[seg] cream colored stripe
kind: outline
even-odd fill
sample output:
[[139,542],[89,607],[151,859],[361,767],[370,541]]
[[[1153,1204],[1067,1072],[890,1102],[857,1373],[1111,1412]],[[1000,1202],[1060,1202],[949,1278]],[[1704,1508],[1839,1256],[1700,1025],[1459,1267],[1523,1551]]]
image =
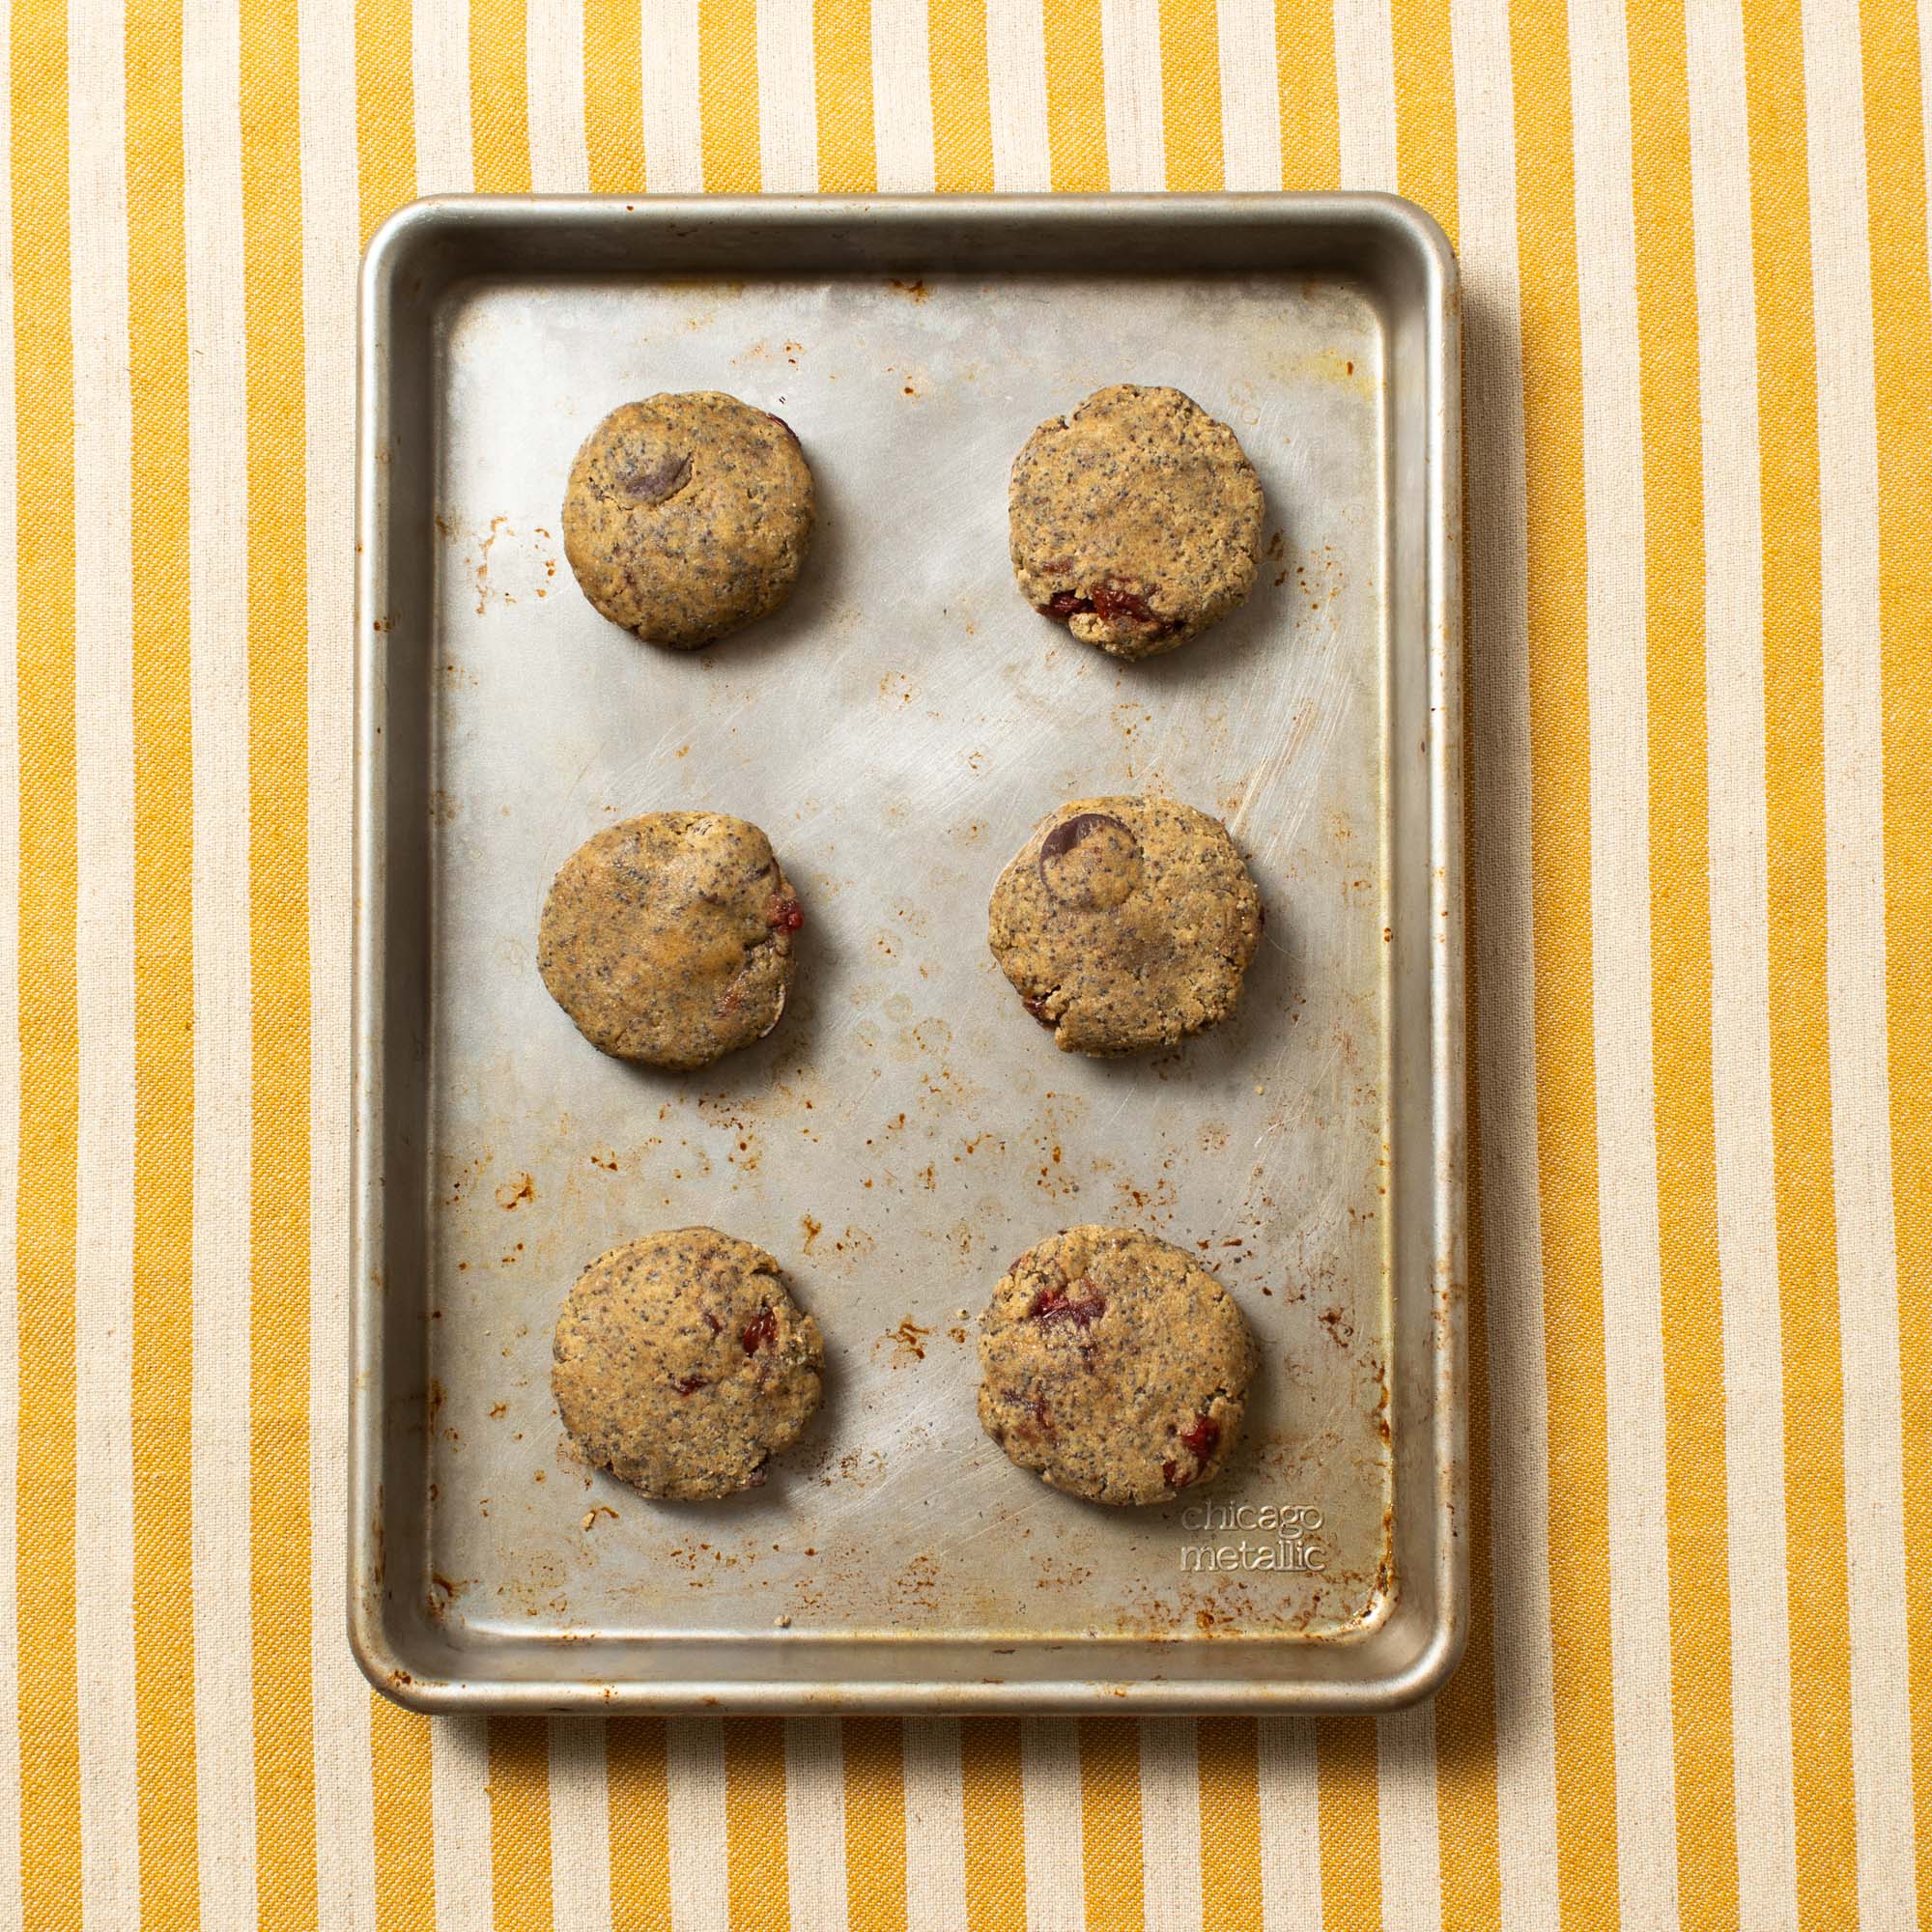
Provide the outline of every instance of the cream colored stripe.
[[1841,0],[1805,0],[1803,12],[1820,436],[1824,769],[1827,890],[1826,971],[1844,1383],[1852,1743],[1861,1924],[1908,1925],[1916,1917],[1906,1614],[1899,1330],[1887,1028],[1882,660],[1878,542],[1878,466],[1871,269],[1864,169],[1844,160],[1865,153],[1863,89],[1858,11]]
[[1334,0],[1340,184],[1343,188],[1393,192],[1397,185],[1396,121],[1392,27],[1388,0]]
[[249,848],[244,279],[238,22],[233,0],[187,0],[184,14],[185,229],[188,348],[188,571],[191,754],[195,1128],[193,1161],[191,1467],[198,1846],[205,1922],[246,1923],[256,1897],[251,1614],[249,1573],[250,1202],[234,1177],[248,1173],[251,1138]]
[[589,189],[589,169],[584,109],[584,0],[528,0],[526,57],[531,181],[535,192],[582,193]]
[[1599,1218],[1603,1259],[1609,1521],[1645,1528],[1619,1540],[1609,1577],[1619,1901],[1628,1923],[1662,1927],[1676,1922],[1678,1860],[1659,1853],[1676,1842],[1666,1516],[1662,1296],[1652,1050],[1647,710],[1643,573],[1645,536],[1629,58],[1622,0],[1571,0],[1570,20],[1582,392],[1590,766],[1593,1018],[1598,1099]]
[[1384,1922],[1405,1932],[1441,1932],[1442,1909],[1435,1739],[1433,1705],[1426,1704],[1378,1719],[1377,1743],[1381,1874]]
[[1260,1821],[1260,1868],[1258,1885],[1263,1923],[1268,1932],[1300,1932],[1322,1922],[1318,1777],[1314,1731],[1308,1719],[1264,1718],[1258,1722],[1258,1772]]
[[1530,765],[1525,620],[1527,538],[1512,72],[1507,0],[1451,0],[1451,30],[1457,121],[1459,234],[1465,291],[1465,408],[1468,495],[1485,512],[1470,521],[1468,617],[1474,673],[1468,703],[1469,757],[1484,778],[1484,835],[1473,846],[1476,908],[1472,963],[1478,999],[1478,1065],[1485,1278],[1489,1284],[1499,1852],[1504,1919],[1515,1932],[1554,1925],[1557,1919],[1552,1666],[1548,1531],[1548,1443],[1536,1119],[1528,791]]
[[1099,0],[1104,76],[1103,96],[1110,188],[1115,192],[1162,190],[1166,184],[1158,0]]
[[1741,1918],[1747,1932],[1781,1932],[1797,1923],[1780,1342],[1776,1269],[1769,1016],[1768,898],[1758,392],[1743,29],[1738,0],[1693,0],[1687,13],[1692,200],[1707,554],[1722,563],[1707,573],[1706,602],[1712,924],[1716,1171],[1724,1357],[1729,1568],[1734,1605],[1731,1658]]
[[815,90],[815,58],[811,8],[795,0],[756,0],[755,12],[761,185],[765,192],[813,192],[818,186],[817,116]]
[[[491,1827],[488,1789],[488,1719],[469,1716],[437,1719],[432,1724],[432,1817],[437,1932],[486,1932],[493,1922]],[[505,1927],[503,1932],[522,1932],[522,1928]],[[722,1821],[716,1842],[722,1842]]]
[[1201,1844],[1202,1828],[1196,1725],[1191,1718],[1150,1718],[1141,1722],[1140,1773],[1144,1876],[1144,1921],[1147,1932],[1186,1932],[1202,1922]]
[[1270,0],[1218,0],[1218,33],[1225,187],[1236,191],[1276,190],[1282,184],[1282,164],[1274,9]]
[[469,67],[469,0],[413,0],[412,54],[417,185],[418,194],[468,192],[473,185]]
[[1058,1717],[1025,1718],[1021,1730],[1028,1932],[1080,1932],[1085,1923],[1083,1882],[1083,1822],[1078,1744],[1074,1719]]
[[131,530],[124,15],[116,0],[75,0],[70,11],[70,176],[75,415],[76,585],[77,945],[76,970],[78,1087],[75,1293],[76,1463],[74,1509],[82,1903],[88,1924],[128,1926],[139,1918],[138,1788],[134,1703],[131,1373],[134,1035],[133,997]]
[[906,1900],[908,1932],[952,1932],[967,1923],[965,1852],[959,1724],[955,1719],[909,1719],[904,1727],[903,1749],[906,1817]]
[[553,1917],[555,1932],[611,1932],[612,1921],[608,1776],[604,1719],[555,1717],[550,1719],[550,1799]]
[[1042,0],[985,0],[990,122],[995,186],[1001,192],[1038,192],[1051,187],[1051,159],[1047,116]]
[[[16,1510],[18,1456],[19,1346],[16,1271],[20,1099],[18,919],[12,938],[0,947],[0,1932],[17,1932],[22,1923],[18,1667]],[[0,99],[0,636],[14,638],[18,625],[15,367],[13,287],[12,88]],[[0,665],[0,905],[17,908],[20,881],[17,653],[2,653],[14,661]],[[11,73],[11,11],[0,7],[0,74]]]
[[784,1728],[787,1874],[792,1926],[799,1932],[815,1932],[818,1927],[844,1924],[847,1917],[842,1732],[836,1719],[787,1719]]
[[926,0],[872,0],[871,27],[875,163],[878,188],[883,192],[931,192],[935,183],[932,90],[929,57]]
[[703,177],[698,44],[698,0],[640,0],[642,45],[641,92],[646,181],[652,192],[692,193],[702,189]]
[[[359,223],[355,72],[341,53],[355,34],[355,0],[306,0],[298,13],[302,185],[308,663],[309,944],[312,977],[310,1115],[310,1335],[309,1429],[311,1661],[315,1752],[317,1893],[329,1925],[343,1932],[375,1932],[376,1899],[369,1691],[342,1638],[342,1564],[347,1533],[347,1418],[342,1379],[348,1353],[350,810],[352,715],[352,578],[341,562],[353,553],[354,446],[342,424],[355,385],[355,282]],[[245,1366],[233,1384],[246,1390]]]
[[728,1867],[724,1852],[726,1842],[725,1783],[722,1729],[717,1719],[680,1718],[667,1723],[668,1833],[669,1842],[671,1909],[673,1932],[711,1932],[728,1922]]

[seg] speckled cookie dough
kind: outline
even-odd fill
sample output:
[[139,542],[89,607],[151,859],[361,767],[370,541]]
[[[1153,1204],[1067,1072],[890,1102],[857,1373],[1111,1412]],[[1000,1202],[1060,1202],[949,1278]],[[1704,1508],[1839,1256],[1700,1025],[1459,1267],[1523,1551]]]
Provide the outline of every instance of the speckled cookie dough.
[[1055,417],[1037,428],[1013,465],[1009,489],[1010,555],[1021,592],[1042,613],[1065,622],[1074,637],[1122,658],[1137,659],[1172,650],[1242,604],[1256,581],[1264,511],[1263,489],[1235,434],[1176,388],[1121,384],[1099,389],[1067,417]]
[[785,423],[726,394],[664,394],[620,407],[604,419],[582,444],[572,466],[562,515],[565,552],[583,593],[602,614],[648,641],[690,649],[716,639],[777,609],[789,595],[808,553],[814,521],[814,483],[798,441]]
[[698,1068],[772,1031],[783,1009],[793,972],[793,936],[803,923],[803,911],[763,832],[748,822],[720,813],[677,810],[646,814],[608,828],[578,848],[553,881],[541,914],[537,959],[544,985],[587,1039],[606,1054],[676,1071]]
[[1218,1472],[1237,1438],[1255,1356],[1245,1319],[1223,1287],[1176,1246],[1133,1231],[1082,1225],[1048,1237],[1020,1257],[998,1285],[980,1322],[979,1419],[1011,1461],[1067,1493],[1109,1504],[1153,1504]]
[[552,1384],[565,1429],[586,1461],[657,1498],[713,1499],[763,1483],[769,1460],[795,1440],[820,1403],[824,1349],[816,1323],[793,1304],[771,1256],[744,1241],[704,1226],[649,1235],[613,1248],[588,1264],[570,1292],[555,1325]]
[[1040,823],[997,881],[990,903],[988,945],[1031,1015],[1054,1032],[1060,1049],[1109,1057],[1169,1045],[1226,1017],[1234,1009],[1262,931],[1263,912],[1257,887],[1220,822],[1190,807],[1161,796],[1116,796],[1068,802]]

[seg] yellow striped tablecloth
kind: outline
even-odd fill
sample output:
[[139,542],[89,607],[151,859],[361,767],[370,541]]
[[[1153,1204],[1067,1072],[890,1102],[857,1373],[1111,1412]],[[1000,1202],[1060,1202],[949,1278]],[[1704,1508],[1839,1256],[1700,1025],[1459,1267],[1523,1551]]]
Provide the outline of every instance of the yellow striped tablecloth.
[[[1932,1914],[1932,306],[1928,306],[1925,83],[1932,21],[1898,0],[14,0],[8,14],[0,372],[0,603],[18,641],[0,668],[0,866],[19,917],[0,953],[0,1181],[9,1193],[0,1379],[0,1924],[59,1927],[1912,1927]],[[361,241],[393,206],[429,190],[1332,187],[1412,195],[1457,238],[1466,278],[1471,734],[1474,1627],[1466,1663],[1433,1708],[1377,1720],[423,1721],[370,1693],[342,1636],[353,275]]]

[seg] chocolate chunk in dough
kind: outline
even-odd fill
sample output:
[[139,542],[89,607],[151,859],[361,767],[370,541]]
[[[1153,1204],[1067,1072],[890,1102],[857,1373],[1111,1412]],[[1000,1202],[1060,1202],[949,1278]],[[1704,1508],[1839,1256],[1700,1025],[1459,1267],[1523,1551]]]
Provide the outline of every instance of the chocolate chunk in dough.
[[1043,820],[996,883],[989,914],[989,947],[1032,1017],[1053,1029],[1061,1048],[1108,1057],[1167,1045],[1220,1020],[1234,1009],[1263,927],[1260,894],[1223,827],[1208,815],[1163,796],[1123,796],[1073,801]]
[[593,430],[573,463],[562,515],[565,553],[585,595],[602,614],[646,640],[681,648],[702,646],[776,610],[789,596],[809,550],[815,516],[813,480],[795,434],[780,420],[726,394],[664,394],[617,408]]

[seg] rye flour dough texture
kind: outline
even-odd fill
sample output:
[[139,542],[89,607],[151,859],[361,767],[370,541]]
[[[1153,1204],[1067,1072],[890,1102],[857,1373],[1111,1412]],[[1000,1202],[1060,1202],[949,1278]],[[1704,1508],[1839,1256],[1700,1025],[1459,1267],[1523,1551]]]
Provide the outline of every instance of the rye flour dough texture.
[[1255,1357],[1247,1323],[1228,1292],[1179,1249],[1136,1231],[1081,1225],[1045,1239],[1020,1257],[998,1285],[980,1322],[979,1413],[982,1426],[1012,1461],[1065,1492],[1103,1503],[1142,1505],[1160,1502],[1220,1471],[1237,1437]]
[[604,616],[648,641],[686,649],[708,643],[774,611],[788,598],[809,551],[815,516],[813,480],[797,439],[783,422],[726,394],[663,394],[617,408],[591,432],[573,462],[562,514],[565,553],[584,595]]
[[762,830],[723,813],[678,810],[646,814],[607,828],[579,847],[555,875],[542,910],[538,946],[539,972],[549,992],[591,1043],[611,1056],[673,1070],[694,1070],[770,1033],[782,1012],[793,974],[794,935],[803,923],[803,910]]
[[1264,513],[1263,487],[1234,433],[1176,388],[1119,384],[1096,391],[1068,417],[1054,417],[1037,429],[1014,463],[1009,487],[1010,555],[1020,590],[1040,612],[1065,622],[1074,637],[1122,658],[1137,659],[1172,650],[1241,605],[1257,577]]
[[763,1483],[769,1461],[796,1439],[820,1403],[824,1348],[816,1323],[793,1304],[772,1257],[749,1243],[704,1226],[648,1235],[611,1249],[589,1264],[570,1292],[555,1325],[553,1348],[553,1390],[566,1430],[586,1461],[656,1498],[713,1499]]
[[1069,802],[1041,821],[995,885],[989,912],[989,946],[1031,1015],[1053,1031],[1061,1049],[1106,1057],[1166,1046],[1223,1019],[1234,1009],[1264,926],[1260,892],[1220,822],[1166,796],[1106,796]]

